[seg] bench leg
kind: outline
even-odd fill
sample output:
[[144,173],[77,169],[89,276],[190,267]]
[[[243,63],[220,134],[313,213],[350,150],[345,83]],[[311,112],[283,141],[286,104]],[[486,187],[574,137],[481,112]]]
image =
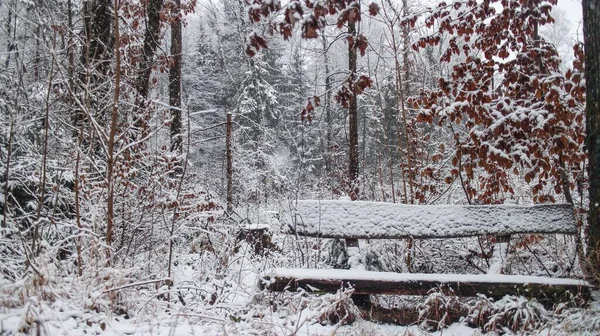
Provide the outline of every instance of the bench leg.
[[504,266],[506,259],[508,256],[508,251],[510,239],[510,235],[505,236],[497,236],[496,241],[493,247],[493,252],[492,257],[489,261],[490,267],[487,273],[490,274],[504,274]]

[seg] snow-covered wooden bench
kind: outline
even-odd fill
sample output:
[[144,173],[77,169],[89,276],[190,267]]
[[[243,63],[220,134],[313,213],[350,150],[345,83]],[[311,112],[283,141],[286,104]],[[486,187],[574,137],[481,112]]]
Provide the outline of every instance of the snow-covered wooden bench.
[[[564,293],[579,294],[586,300],[590,294],[590,285],[583,280],[533,276],[509,275],[502,274],[502,254],[506,253],[511,235],[531,233],[540,234],[577,234],[572,205],[566,204],[552,204],[528,206],[510,205],[429,205],[425,206],[353,201],[306,200],[298,202],[290,213],[282,215],[280,219],[287,226],[289,233],[301,236],[347,239],[350,269],[270,269],[261,276],[260,287],[275,291],[295,290],[301,288],[316,292],[335,292],[343,286],[353,286],[355,294],[426,295],[432,288],[449,287],[459,296],[474,296],[478,294],[498,298],[508,294],[521,295],[552,301],[566,297]],[[432,274],[380,272],[366,271],[360,260],[357,243],[359,239],[410,239],[453,238],[491,235],[497,237],[494,255],[495,263],[491,265],[488,274]]]

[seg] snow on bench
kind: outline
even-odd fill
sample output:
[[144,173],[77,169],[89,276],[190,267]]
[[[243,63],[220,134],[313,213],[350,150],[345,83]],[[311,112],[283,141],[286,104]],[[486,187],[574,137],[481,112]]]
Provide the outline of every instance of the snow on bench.
[[[359,270],[322,269],[298,269],[281,268],[268,270],[262,277],[261,288],[267,288],[274,291],[294,290],[301,288],[314,292],[334,292],[342,286],[350,284],[354,289],[354,294],[426,295],[432,289],[440,287],[450,287],[458,296],[475,296],[482,293],[490,297],[499,298],[509,294],[517,294],[534,297],[546,297],[550,295],[560,295],[567,291],[574,293],[581,292],[585,298],[589,297],[589,288],[590,284],[582,280],[518,275],[486,274],[475,275],[471,274],[433,274],[378,272]],[[548,292],[549,287],[553,289]]]
[[281,215],[282,222],[293,233],[305,236],[317,236],[325,238],[369,239],[436,238],[452,238],[491,235],[501,236],[524,233],[550,233],[573,234],[578,233],[573,213],[573,207],[569,204],[549,204],[528,206],[514,205],[411,205],[375,202],[327,200],[301,200],[289,212]]
[[[577,229],[572,206],[568,204],[552,204],[527,206],[509,205],[407,205],[388,203],[330,200],[304,200],[296,203],[288,213],[282,213],[280,219],[288,229],[288,233],[314,237],[346,239],[351,270],[328,269],[272,269],[261,275],[260,288],[276,291],[293,290],[303,288],[310,291],[334,292],[344,286],[352,286],[357,297],[373,294],[425,295],[432,289],[440,287],[451,288],[458,296],[474,296],[480,293],[497,299],[507,294],[518,294],[545,300],[552,300],[568,298],[565,292],[579,294],[585,299],[589,298],[592,286],[583,280],[496,274],[502,272],[503,254],[508,250],[508,241],[513,234],[530,233],[576,234]],[[358,239],[453,238],[496,235],[497,239],[490,264],[490,269],[486,275],[461,274],[427,274],[372,272],[364,270],[359,251]]]

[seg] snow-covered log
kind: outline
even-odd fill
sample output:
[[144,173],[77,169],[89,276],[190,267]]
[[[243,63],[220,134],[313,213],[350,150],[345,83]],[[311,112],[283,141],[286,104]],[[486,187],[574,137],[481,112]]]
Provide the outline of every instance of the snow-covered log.
[[512,205],[411,205],[389,203],[329,200],[302,200],[293,205],[288,212],[281,214],[281,220],[290,232],[305,236],[317,236],[325,238],[366,239],[440,238],[451,238],[490,235],[508,235],[524,233],[547,233],[576,234],[577,229],[573,213],[573,207],[569,204],[549,204],[528,206]]
[[465,274],[429,274],[407,273],[374,272],[361,270],[315,269],[272,269],[262,275],[261,287],[274,291],[294,291],[298,288],[302,288],[309,292],[335,292],[342,287],[347,288],[350,284],[354,289],[355,294],[427,295],[430,290],[435,288],[450,289],[458,296],[475,296],[482,293],[488,297],[500,298],[506,295],[519,295],[536,298],[543,301],[554,301],[562,299],[569,299],[568,291],[573,295],[580,294],[584,300],[590,297],[590,285],[582,280],[531,276],[490,274],[479,275]]

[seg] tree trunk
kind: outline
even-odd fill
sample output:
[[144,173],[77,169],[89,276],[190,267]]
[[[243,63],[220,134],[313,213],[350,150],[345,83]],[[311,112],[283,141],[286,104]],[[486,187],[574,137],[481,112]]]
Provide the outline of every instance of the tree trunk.
[[[164,0],[149,0],[147,7],[147,23],[143,45],[143,52],[138,70],[138,77],[135,86],[136,91],[138,94],[136,104],[139,108],[144,109],[149,90],[150,78],[152,71],[156,49],[157,49],[160,42],[159,36],[160,28],[160,10],[162,9]],[[144,126],[142,122],[138,121],[135,126],[141,127]],[[135,115],[134,118],[140,118],[140,115]]]
[[[112,21],[110,0],[87,0],[83,2],[83,44],[80,58],[80,62],[84,70],[80,75],[80,81],[85,89],[85,100],[88,108],[97,106],[98,109],[105,109],[104,105],[96,103],[95,97],[100,97],[107,93],[107,87],[103,85],[107,80],[107,77],[111,68],[110,66],[112,57],[112,38],[111,27]],[[79,131],[80,125],[85,119],[85,113],[79,109],[75,109],[72,118],[74,129]],[[78,136],[75,130],[73,136]],[[88,93],[94,92],[93,96]]]
[[110,134],[108,139],[107,178],[107,192],[108,196],[107,203],[107,231],[106,235],[107,255],[107,265],[110,265],[111,259],[110,247],[113,239],[114,215],[114,167],[115,165],[114,148],[117,130],[118,118],[118,106],[120,91],[120,68],[121,64],[120,57],[120,42],[119,25],[118,4],[118,0],[115,0],[114,21],[115,47],[116,68],[115,73],[115,82],[114,97],[111,116]]
[[67,47],[68,61],[68,82],[70,90],[73,92],[74,88],[75,62],[74,44],[73,37],[74,36],[73,29],[74,31],[73,19],[72,0],[68,0],[67,4],[68,26],[69,31],[68,32],[68,43]]
[[[403,38],[403,69],[402,74],[399,73],[399,89],[403,122],[406,146],[407,164],[407,172],[409,184],[410,203],[414,205],[414,186],[413,163],[412,161],[413,157],[413,152],[411,146],[408,123],[407,109],[405,105],[406,96],[409,95],[409,80],[410,76],[409,71],[409,54],[410,50],[409,46],[410,42],[409,35],[409,25],[404,25],[402,30]],[[405,17],[409,16],[407,0],[403,0],[403,13]]]
[[[94,74],[95,80],[92,82],[96,83],[102,80],[98,75],[106,75],[110,68],[108,60],[111,58],[111,20],[110,0],[97,0],[93,1],[84,1],[84,35],[87,43],[84,43],[84,51],[81,56],[82,58],[82,64],[86,64],[86,55],[89,55],[90,60],[93,64],[92,68],[98,72]],[[87,47],[90,50],[85,50]]]
[[9,172],[11,161],[10,163],[12,149],[12,145],[14,126],[14,120],[11,120],[8,145],[7,151],[6,166],[5,176],[4,195],[3,214],[3,218],[1,228],[5,229],[8,228],[7,222],[8,214],[9,190],[9,184],[10,170]]
[[79,140],[78,144],[76,160],[75,169],[74,190],[75,202],[75,215],[76,223],[78,230],[78,235],[76,239],[77,264],[78,270],[78,276],[82,277],[83,273],[82,248],[82,242],[83,228],[81,223],[80,194],[80,172],[81,150],[83,139],[83,124],[79,134]]
[[226,131],[226,158],[227,190],[226,200],[227,204],[227,211],[229,212],[233,210],[233,173],[232,150],[232,116],[231,112],[227,112]]
[[43,122],[44,138],[43,136],[42,163],[40,174],[41,178],[40,185],[40,193],[37,205],[35,226],[32,241],[31,250],[34,256],[37,256],[39,251],[39,246],[36,245],[40,235],[39,234],[41,222],[42,209],[45,203],[46,189],[48,155],[48,132],[50,127],[49,123],[50,101],[53,86],[54,68],[55,59],[53,55],[51,62],[51,67],[48,80],[45,103],[45,112]]
[[331,94],[332,84],[331,73],[329,65],[329,60],[327,40],[325,34],[321,35],[322,40],[323,56],[325,76],[325,87],[324,104],[326,123],[326,151],[327,155],[325,160],[325,164],[327,176],[329,176],[331,172],[332,168],[331,169],[332,164],[331,160],[332,154],[332,133],[331,118],[332,120],[331,111]]
[[176,0],[171,12],[173,21],[171,24],[171,55],[173,59],[171,65],[169,75],[169,101],[171,108],[171,124],[170,128],[171,142],[171,151],[175,151],[180,152],[182,148],[182,129],[181,102],[181,81],[182,59],[182,26],[180,14],[181,0]]
[[[7,45],[7,57],[5,63],[5,68],[9,67],[11,55],[15,48],[15,38],[13,34],[13,7],[17,5],[13,2],[9,2],[8,7],[8,17],[6,25]],[[15,29],[16,31],[16,26]]]
[[358,118],[357,95],[354,89],[354,83],[356,79],[357,59],[357,52],[354,40],[355,42],[357,37],[356,24],[353,22],[348,22],[348,34],[352,39],[353,43],[349,43],[348,56],[348,62],[350,81],[350,89],[351,93],[349,101],[349,108],[348,112],[349,116],[349,166],[348,170],[349,176],[349,195],[353,201],[359,198],[359,185],[358,181],[359,173],[358,135]]
[[[348,21],[348,34],[352,39],[352,43],[349,43],[348,56],[348,63],[350,79],[350,91],[351,93],[349,103],[349,170],[349,195],[352,200],[357,200],[359,197],[359,175],[358,130],[358,116],[357,95],[354,86],[356,80],[357,64],[357,49],[355,43],[357,39],[356,23]],[[369,294],[361,295],[356,294],[351,296],[356,305],[365,307],[370,304]],[[354,239],[346,239],[346,247],[352,249],[354,258],[360,254],[358,240]],[[349,265],[351,267],[357,265]]]
[[587,131],[586,144],[589,156],[588,172],[589,176],[589,201],[590,207],[588,217],[589,233],[588,231],[587,254],[589,264],[588,277],[591,281],[598,283],[600,279],[600,10],[600,0],[583,0],[583,26],[585,49],[586,106],[586,127]]

